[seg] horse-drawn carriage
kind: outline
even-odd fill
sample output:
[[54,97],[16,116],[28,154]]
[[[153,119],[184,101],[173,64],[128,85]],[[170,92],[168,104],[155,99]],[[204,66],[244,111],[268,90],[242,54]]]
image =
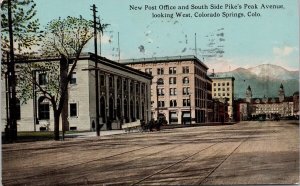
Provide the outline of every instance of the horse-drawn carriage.
[[134,122],[128,123],[126,123],[122,125],[122,129],[123,129],[127,132],[129,132],[135,130],[142,132],[150,131],[150,132],[154,130],[159,131],[160,131],[162,125],[168,124],[166,120],[158,119],[160,120],[156,120],[152,119],[147,123],[146,124],[144,120],[138,120]]

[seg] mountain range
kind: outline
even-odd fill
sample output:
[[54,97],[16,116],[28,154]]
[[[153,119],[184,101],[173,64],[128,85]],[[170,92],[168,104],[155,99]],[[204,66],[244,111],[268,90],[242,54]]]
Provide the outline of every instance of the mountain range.
[[299,71],[289,71],[284,68],[280,66],[269,64],[264,64],[251,68],[246,69],[244,68],[238,68],[232,71],[228,72],[216,73],[215,75],[218,77],[226,77],[231,76],[235,78],[234,87],[234,96],[237,98],[245,98],[245,93],[248,86],[250,86],[252,90],[253,97],[261,97],[265,96],[270,97],[277,97],[279,88],[282,82],[285,92],[285,96],[292,96],[295,92],[299,90]]

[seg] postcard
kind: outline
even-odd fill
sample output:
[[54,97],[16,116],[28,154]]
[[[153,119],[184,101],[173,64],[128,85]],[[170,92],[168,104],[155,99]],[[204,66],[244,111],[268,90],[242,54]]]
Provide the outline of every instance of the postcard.
[[299,1],[257,0],[150,0],[54,0],[50,1],[38,0],[1,0],[1,73],[2,185],[196,185],[299,184]]

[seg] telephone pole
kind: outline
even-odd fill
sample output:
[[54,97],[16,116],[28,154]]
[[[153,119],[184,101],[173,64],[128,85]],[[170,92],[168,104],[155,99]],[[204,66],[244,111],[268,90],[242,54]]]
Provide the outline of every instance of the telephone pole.
[[8,0],[8,23],[9,31],[10,49],[9,56],[10,60],[8,63],[8,79],[9,97],[9,127],[8,131],[10,140],[13,141],[17,139],[17,135],[16,110],[16,83],[15,70],[14,51],[13,39],[12,16],[12,11],[11,0]]
[[91,10],[93,11],[93,19],[94,37],[94,52],[96,57],[95,60],[95,86],[96,104],[96,135],[99,136],[100,136],[100,128],[99,117],[100,119],[99,110],[99,77],[99,73],[97,56],[97,25],[101,23],[97,23],[97,19],[96,14],[98,11],[96,10],[97,8],[94,3]]

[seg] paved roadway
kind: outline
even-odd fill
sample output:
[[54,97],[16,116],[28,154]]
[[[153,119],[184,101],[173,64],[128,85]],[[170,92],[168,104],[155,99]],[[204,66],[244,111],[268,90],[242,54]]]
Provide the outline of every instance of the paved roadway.
[[92,185],[186,185],[247,184],[294,184],[299,182],[299,136],[298,121],[286,121],[274,122],[266,121],[264,122],[242,122],[234,125],[220,126],[209,126],[180,128],[150,133],[136,133],[78,139],[74,138],[64,142],[56,141],[48,141],[18,144],[3,144],[3,185],[83,185],[87,184]]

